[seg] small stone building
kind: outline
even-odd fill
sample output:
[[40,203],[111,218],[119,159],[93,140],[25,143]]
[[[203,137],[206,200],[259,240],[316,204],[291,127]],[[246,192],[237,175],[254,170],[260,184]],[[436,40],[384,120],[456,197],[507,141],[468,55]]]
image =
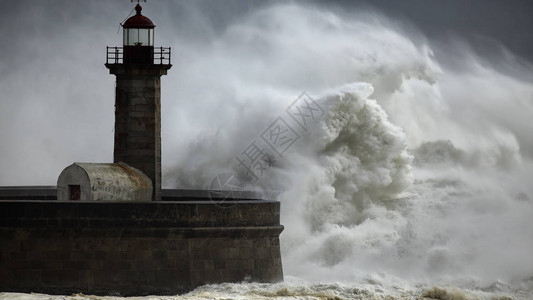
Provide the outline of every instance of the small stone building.
[[65,168],[59,176],[57,183],[57,199],[61,201],[79,200],[84,201],[150,201],[152,198],[152,181],[143,172],[124,163],[81,163],[77,162]]

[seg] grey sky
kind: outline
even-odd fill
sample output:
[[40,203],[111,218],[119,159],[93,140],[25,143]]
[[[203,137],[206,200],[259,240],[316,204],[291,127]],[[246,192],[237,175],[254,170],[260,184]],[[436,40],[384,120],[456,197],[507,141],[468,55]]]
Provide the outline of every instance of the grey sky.
[[[482,47],[483,40],[492,39],[503,44],[516,54],[526,57],[531,61],[533,57],[533,2],[526,0],[511,0],[507,1],[495,0],[419,0],[396,1],[386,0],[363,1],[334,1],[338,7],[349,11],[358,10],[359,3],[383,12],[392,17],[411,22],[424,33],[431,38],[443,39],[451,35],[458,35]],[[326,1],[316,1],[325,5]]]

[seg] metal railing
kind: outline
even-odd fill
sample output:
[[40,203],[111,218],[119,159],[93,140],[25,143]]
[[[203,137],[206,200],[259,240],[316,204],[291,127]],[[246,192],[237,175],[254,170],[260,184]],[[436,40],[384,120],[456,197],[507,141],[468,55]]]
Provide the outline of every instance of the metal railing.
[[171,64],[171,47],[154,47],[154,64],[157,64],[158,59],[159,60],[159,64]]
[[123,47],[108,47],[110,46],[106,47],[106,64],[122,64],[123,62]]
[[[167,65],[171,64],[171,47],[153,47],[153,64]],[[106,64],[124,64],[124,47],[111,47],[107,46],[106,49]]]

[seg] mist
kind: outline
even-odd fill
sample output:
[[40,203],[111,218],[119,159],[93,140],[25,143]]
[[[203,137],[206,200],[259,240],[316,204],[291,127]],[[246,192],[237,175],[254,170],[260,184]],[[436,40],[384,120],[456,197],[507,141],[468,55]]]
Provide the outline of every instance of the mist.
[[526,63],[519,72],[508,72],[517,61],[503,54],[480,57],[463,39],[451,39],[448,47],[458,47],[452,52],[435,51],[431,41],[420,32],[377,13],[361,12],[350,17],[296,4],[265,7],[230,25],[203,50],[182,48],[189,62],[180,80],[195,89],[180,91],[179,99],[197,98],[196,102],[187,104],[201,112],[181,125],[194,128],[191,135],[180,135],[182,140],[172,152],[175,168],[168,168],[167,185],[204,189],[214,176],[223,172],[244,172],[234,161],[251,141],[258,140],[261,133],[305,90],[329,113],[289,149],[255,185],[281,191],[282,223],[287,227],[281,238],[286,274],[313,281],[329,280],[366,282],[390,287],[407,282],[445,283],[466,288],[476,286],[489,289],[495,282],[502,282],[501,290],[512,290],[530,286],[532,260],[528,253],[533,247],[530,237],[533,227],[529,219],[533,212],[530,185],[532,148],[528,136],[533,127],[526,121],[532,112],[533,86],[530,81],[531,65]]

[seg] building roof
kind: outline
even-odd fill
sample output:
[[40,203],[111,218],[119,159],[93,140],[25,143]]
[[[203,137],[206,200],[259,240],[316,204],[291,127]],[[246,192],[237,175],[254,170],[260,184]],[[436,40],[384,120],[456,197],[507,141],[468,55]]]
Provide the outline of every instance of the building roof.
[[82,168],[87,174],[91,180],[96,179],[96,180],[100,179],[113,180],[117,184],[140,188],[144,188],[151,187],[151,180],[143,173],[139,170],[132,167],[124,163],[85,163],[77,162],[73,164]]

